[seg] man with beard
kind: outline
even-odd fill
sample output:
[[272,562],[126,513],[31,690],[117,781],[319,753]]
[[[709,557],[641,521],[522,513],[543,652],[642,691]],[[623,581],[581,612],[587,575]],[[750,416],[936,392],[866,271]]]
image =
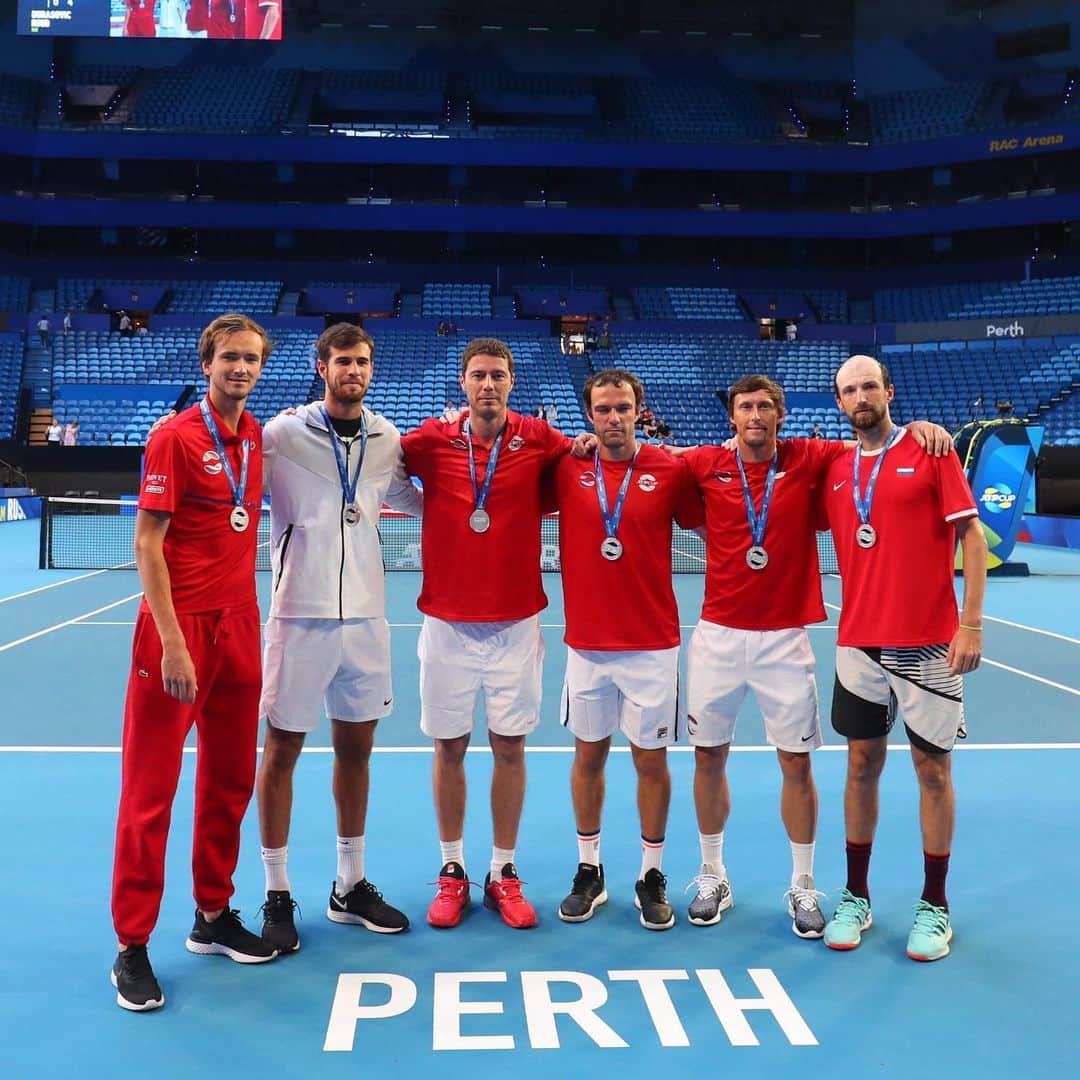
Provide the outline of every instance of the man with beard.
[[265,745],[257,785],[266,890],[263,937],[284,953],[299,949],[287,863],[293,773],[307,733],[316,728],[323,704],[330,719],[334,751],[333,789],[337,815],[337,872],[326,913],[334,922],[361,925],[377,933],[397,933],[409,927],[406,915],[387,904],[365,873],[365,833],[370,761],[377,722],[391,713],[392,699],[388,624],[385,618],[384,574],[378,527],[382,502],[412,515],[422,513],[422,497],[405,472],[398,429],[362,404],[373,375],[374,342],[364,329],[341,322],[325,330],[316,343],[317,369],[325,382],[325,399],[272,419],[265,428],[265,471],[271,498],[272,602],[265,632],[264,681],[260,715],[266,719]]
[[[824,495],[842,578],[843,604],[839,622],[832,721],[835,730],[849,741],[845,800],[847,882],[835,913],[824,932],[826,944],[837,950],[855,949],[872,922],[867,872],[878,815],[878,785],[886,758],[887,738],[897,712],[903,717],[919,786],[925,881],[907,944],[907,956],[923,962],[947,956],[953,932],[945,889],[955,817],[950,751],[964,728],[962,676],[980,663],[987,546],[975,503],[955,450],[944,458],[926,458],[903,428],[894,426],[888,409],[895,392],[886,366],[868,356],[851,356],[836,375],[836,398],[855,430],[858,446],[833,462],[827,474]],[[953,579],[954,555],[958,539],[963,555],[963,606],[958,619]]]

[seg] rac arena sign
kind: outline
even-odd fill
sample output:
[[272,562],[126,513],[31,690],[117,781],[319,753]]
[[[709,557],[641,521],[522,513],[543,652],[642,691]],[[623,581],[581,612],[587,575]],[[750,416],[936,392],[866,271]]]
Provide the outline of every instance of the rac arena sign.
[[989,140],[988,149],[991,154],[1024,150],[1029,150],[1063,146],[1065,142],[1065,134],[1060,132],[1042,135],[1034,135],[1023,137],[1009,137]]

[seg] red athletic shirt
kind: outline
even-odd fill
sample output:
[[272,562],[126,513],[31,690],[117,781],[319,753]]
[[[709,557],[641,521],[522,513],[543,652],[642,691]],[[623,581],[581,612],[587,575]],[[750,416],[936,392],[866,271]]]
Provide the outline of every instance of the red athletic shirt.
[[242,440],[249,441],[249,466],[244,501],[250,516],[249,528],[239,534],[230,526],[230,514],[234,505],[229,482],[198,406],[187,409],[156,434],[145,449],[144,472],[138,505],[142,509],[168,512],[172,515],[164,541],[164,556],[169,569],[172,598],[177,613],[196,613],[248,606],[256,602],[255,567],[258,527],[262,492],[262,429],[246,410],[241,416],[237,435],[231,434],[215,412],[214,416],[237,483],[240,479]]
[[[425,492],[422,523],[423,579],[417,607],[425,613],[447,621],[484,622],[514,621],[534,615],[548,604],[541,584],[540,561],[541,473],[547,466],[569,451],[570,441],[544,421],[508,411],[503,440],[486,507],[492,523],[485,533],[474,533],[468,522],[476,504],[469,472],[467,445],[462,429],[467,413],[451,424],[430,418],[401,441],[408,471],[420,479]],[[478,489],[482,488],[490,452],[472,437]]]
[[[843,443],[809,439],[778,440],[778,464],[763,543],[769,563],[757,572],[745,562],[752,540],[735,452],[711,445],[695,448],[683,455],[702,493],[705,505],[707,566],[702,620],[734,628],[762,631],[802,627],[824,619],[813,510],[825,472],[832,461],[844,453]],[[743,462],[756,513],[760,513],[769,463]]]
[[[853,496],[853,449],[832,463],[826,475],[825,500],[842,579],[843,604],[839,622],[838,644],[844,646],[915,646],[950,642],[959,625],[954,587],[955,533],[953,521],[978,514],[975,502],[955,450],[944,458],[929,457],[906,431],[888,451],[877,478],[869,519],[877,534],[877,544],[866,550],[857,544],[855,536],[859,523]],[[864,492],[878,453],[862,455],[859,478]]]
[[[669,649],[680,645],[679,615],[671,578],[672,520],[691,530],[703,522],[703,506],[686,464],[656,447],[641,444],[624,504],[616,536],[624,546],[621,559],[609,562],[599,551],[607,535],[597,496],[593,458],[562,457],[555,468],[555,488],[560,514],[560,551],[566,623],[565,642],[578,650],[633,651]],[[609,512],[613,512],[628,462],[602,462]]]
[[[270,8],[266,0],[244,0],[244,37],[251,39],[258,39]],[[272,34],[267,40],[281,40],[283,19],[281,18],[282,6],[281,0],[278,0],[278,10],[279,16],[277,24]]]
[[[208,38],[235,38],[244,15],[245,0],[192,0],[187,16],[187,28],[193,32],[206,30]],[[230,18],[231,13],[235,18]]]
[[125,22],[124,31],[124,37],[156,37],[156,30],[154,16],[154,10],[155,0],[127,0],[128,11]]

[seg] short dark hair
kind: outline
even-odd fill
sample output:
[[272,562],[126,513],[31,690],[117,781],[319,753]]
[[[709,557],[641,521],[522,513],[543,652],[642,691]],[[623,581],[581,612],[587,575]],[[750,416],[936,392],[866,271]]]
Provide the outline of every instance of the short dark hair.
[[[854,354],[863,356],[875,362],[879,367],[883,388],[887,389],[894,384],[889,370],[885,363],[878,358],[864,354]],[[839,368],[834,376],[834,392],[839,395],[839,385],[838,380]],[[854,355],[848,359],[854,359]]]
[[786,415],[786,405],[784,392],[781,386],[773,379],[761,373],[744,376],[731,385],[727,393],[727,408],[729,419],[733,419],[734,415],[735,399],[737,395],[762,391],[767,392],[781,416]]
[[609,368],[593,374],[586,381],[583,388],[583,400],[586,414],[591,417],[591,394],[594,387],[610,385],[618,387],[626,386],[633,390],[636,408],[640,411],[644,403],[644,388],[639,379],[631,373],[621,369]]
[[364,343],[369,347],[371,357],[374,358],[375,342],[369,333],[363,328],[349,322],[339,322],[325,329],[315,343],[316,360],[327,363],[333,350],[347,350]]
[[198,343],[198,353],[201,366],[209,364],[212,360],[219,339],[240,332],[253,332],[261,338],[261,361],[264,365],[272,350],[273,346],[265,329],[248,316],[237,312],[229,312],[217,317],[203,330]]
[[468,342],[463,353],[461,365],[461,375],[464,376],[472,358],[478,355],[485,355],[506,359],[511,377],[514,377],[514,359],[511,350],[503,341],[493,338],[475,338]]

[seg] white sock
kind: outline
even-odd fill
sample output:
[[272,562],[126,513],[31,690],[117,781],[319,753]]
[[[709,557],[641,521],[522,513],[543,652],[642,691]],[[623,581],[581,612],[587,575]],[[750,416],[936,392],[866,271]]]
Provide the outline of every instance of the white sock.
[[815,841],[805,844],[790,842],[793,862],[792,885],[796,884],[804,874],[809,878],[811,889],[813,885],[813,866],[815,847]]
[[664,839],[654,840],[648,840],[642,836],[642,859],[639,880],[643,880],[647,872],[651,869],[661,870],[664,845]]
[[286,845],[279,848],[261,848],[261,856],[264,868],[266,891],[291,891],[287,870],[288,846]]
[[599,867],[600,863],[600,830],[591,834],[577,833],[577,838],[579,858],[579,862]]
[[726,871],[723,859],[723,850],[724,834],[722,830],[718,833],[712,834],[699,833],[699,839],[702,858],[702,863],[709,867],[711,872],[722,879],[726,877]]
[[351,837],[338,837],[337,839],[337,881],[338,895],[345,897],[365,876],[364,856],[365,852],[365,836]]
[[493,845],[490,866],[490,873],[493,878],[501,878],[503,867],[508,863],[513,864],[515,860],[515,849],[504,849]]
[[464,868],[463,838],[457,840],[448,842],[440,841],[441,859],[443,865],[450,862],[454,862]]

